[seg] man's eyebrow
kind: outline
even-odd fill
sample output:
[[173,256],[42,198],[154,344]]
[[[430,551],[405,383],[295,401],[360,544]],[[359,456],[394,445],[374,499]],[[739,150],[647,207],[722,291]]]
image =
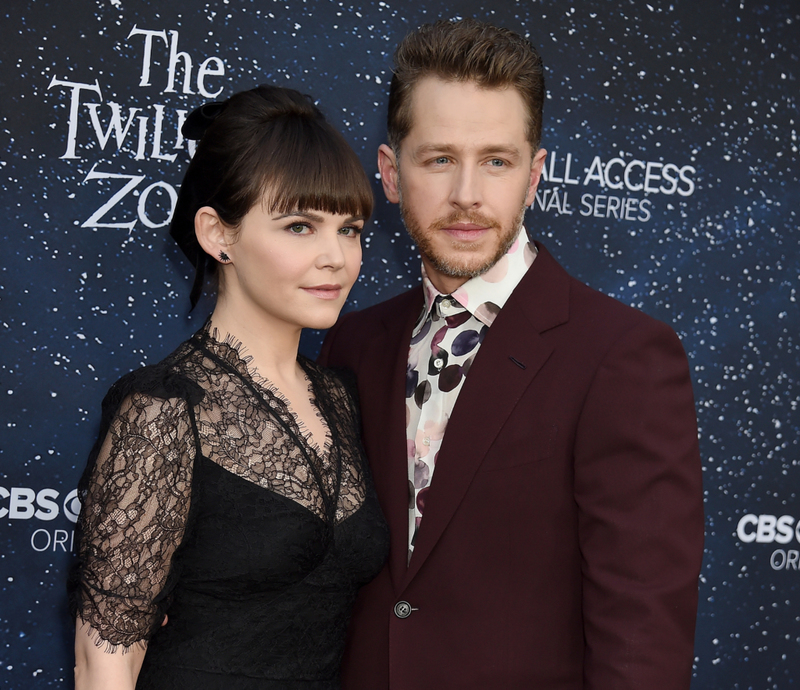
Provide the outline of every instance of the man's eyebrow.
[[452,153],[456,151],[456,147],[449,144],[430,143],[419,146],[413,152],[418,155],[423,155],[427,153]]
[[487,146],[479,150],[479,155],[494,155],[492,154],[504,155],[510,157],[520,157],[522,154],[521,150],[516,146],[509,144],[507,145],[493,145]]
[[[503,155],[511,157],[521,157],[521,152],[518,147],[510,144],[491,144],[477,150],[480,156],[493,155]],[[451,154],[458,153],[458,148],[450,144],[438,143],[424,144],[416,148],[413,153],[416,159],[427,154],[434,153]]]

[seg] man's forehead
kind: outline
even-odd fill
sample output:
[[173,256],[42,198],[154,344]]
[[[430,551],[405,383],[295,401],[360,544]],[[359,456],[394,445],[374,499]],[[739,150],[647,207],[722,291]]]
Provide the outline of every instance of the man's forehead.
[[410,108],[411,130],[415,125],[448,127],[457,126],[478,129],[494,126],[510,128],[514,135],[527,128],[528,113],[522,98],[518,91],[512,87],[495,88],[483,87],[474,82],[445,80],[430,76],[422,79],[413,87],[409,101]]
[[473,82],[446,81],[436,77],[425,77],[415,85],[410,101],[410,127],[402,148],[410,147],[416,156],[429,152],[472,152],[521,156],[532,152],[527,136],[528,126],[528,113],[518,92],[512,88],[490,88],[482,87]]

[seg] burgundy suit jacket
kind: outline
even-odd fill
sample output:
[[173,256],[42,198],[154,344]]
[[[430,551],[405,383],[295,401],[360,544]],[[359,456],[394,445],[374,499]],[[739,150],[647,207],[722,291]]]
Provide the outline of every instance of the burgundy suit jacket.
[[541,245],[538,257],[490,327],[463,386],[445,434],[412,559],[407,565],[408,491],[405,427],[405,380],[410,334],[424,302],[421,287],[366,310],[345,315],[326,337],[320,360],[326,365],[352,368],[358,379],[365,446],[392,540],[390,560],[377,578],[359,592],[342,670],[344,690],[490,690],[686,690],[690,683],[699,573],[703,546],[702,488],[694,404],[686,356],[676,335],[668,326],[593,290],[569,276]]

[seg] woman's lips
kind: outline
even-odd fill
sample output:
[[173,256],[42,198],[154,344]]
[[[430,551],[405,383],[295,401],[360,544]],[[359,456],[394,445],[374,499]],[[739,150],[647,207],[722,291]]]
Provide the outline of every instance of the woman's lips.
[[307,287],[301,288],[308,293],[323,300],[336,300],[340,295],[343,288],[339,285],[318,285],[316,286]]

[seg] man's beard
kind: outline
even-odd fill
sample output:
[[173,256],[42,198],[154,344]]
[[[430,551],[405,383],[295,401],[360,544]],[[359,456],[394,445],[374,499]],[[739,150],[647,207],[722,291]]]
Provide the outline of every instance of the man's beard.
[[[423,231],[416,217],[404,202],[402,191],[398,189],[401,216],[408,233],[417,246],[422,256],[426,258],[437,271],[446,276],[457,278],[474,278],[487,272],[505,255],[513,244],[522,225],[526,208],[524,199],[510,227],[503,229],[498,221],[476,211],[461,212],[455,211],[446,217],[435,220],[429,227],[427,233]],[[458,260],[454,257],[444,255],[441,251],[437,252],[431,239],[434,233],[458,223],[468,223],[498,231],[499,242],[494,255],[476,266],[467,258]],[[452,245],[454,250],[460,251],[473,249],[475,245],[471,243],[462,243],[454,240]]]

